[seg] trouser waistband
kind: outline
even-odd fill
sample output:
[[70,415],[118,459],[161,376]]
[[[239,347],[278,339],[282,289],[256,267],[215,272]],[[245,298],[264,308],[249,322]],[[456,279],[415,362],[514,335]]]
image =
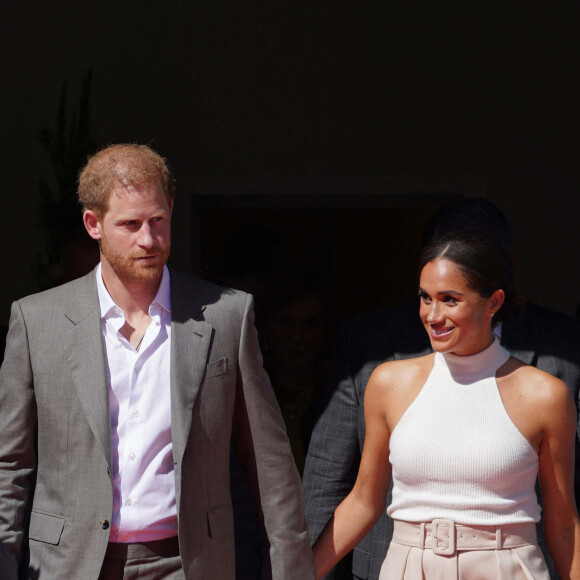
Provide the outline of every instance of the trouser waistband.
[[456,523],[448,519],[436,519],[429,523],[414,523],[397,520],[394,521],[393,541],[402,544],[432,550],[435,554],[444,555],[452,555],[459,551],[508,549],[537,543],[535,523],[510,524],[501,526],[469,526]]
[[174,537],[147,542],[137,543],[116,543],[110,542],[107,547],[106,557],[111,559],[126,560],[137,558],[145,558],[157,556],[164,557],[174,557],[180,555],[178,537]]

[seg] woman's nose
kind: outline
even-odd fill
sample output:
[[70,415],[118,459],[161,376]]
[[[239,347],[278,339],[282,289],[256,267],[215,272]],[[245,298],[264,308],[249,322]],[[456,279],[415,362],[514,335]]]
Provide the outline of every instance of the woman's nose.
[[427,322],[432,323],[437,322],[441,320],[441,310],[439,304],[433,301],[427,314]]

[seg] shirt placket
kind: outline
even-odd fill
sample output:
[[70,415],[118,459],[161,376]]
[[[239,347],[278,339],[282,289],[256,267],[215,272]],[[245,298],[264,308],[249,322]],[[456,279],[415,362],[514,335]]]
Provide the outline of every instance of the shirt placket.
[[143,462],[143,458],[149,443],[146,427],[148,419],[143,397],[143,390],[146,382],[143,378],[144,368],[149,358],[148,352],[148,346],[153,343],[159,332],[158,318],[152,320],[144,335],[140,350],[136,352],[127,341],[128,348],[125,349],[129,371],[128,400],[126,412],[126,419],[125,440],[120,456],[120,465],[122,465],[121,492],[122,511],[121,530],[129,532],[140,529],[139,492],[139,486],[146,467]]

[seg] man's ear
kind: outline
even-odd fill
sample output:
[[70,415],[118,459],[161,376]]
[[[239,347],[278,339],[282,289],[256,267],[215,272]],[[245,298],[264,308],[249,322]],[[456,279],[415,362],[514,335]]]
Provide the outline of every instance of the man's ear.
[[101,224],[94,211],[90,210],[86,210],[83,214],[83,222],[88,233],[92,238],[96,240],[100,240],[102,236],[101,228]]

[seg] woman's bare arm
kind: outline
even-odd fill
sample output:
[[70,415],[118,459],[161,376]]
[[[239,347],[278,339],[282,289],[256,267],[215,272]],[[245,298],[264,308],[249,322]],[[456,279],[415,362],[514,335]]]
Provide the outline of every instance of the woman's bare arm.
[[538,407],[538,421],[542,426],[542,435],[539,454],[539,471],[544,507],[544,529],[550,551],[562,580],[571,579],[580,580],[580,522],[575,501],[573,482],[574,474],[574,446],[576,426],[576,413],[574,404],[565,384],[556,378],[549,377],[549,382]]
[[373,372],[366,389],[364,405],[365,413],[366,433],[361,462],[356,482],[351,492],[337,508],[313,548],[317,579],[321,578],[363,538],[384,511],[391,474],[391,467],[388,459],[390,434],[387,424],[385,413],[388,396],[385,384],[389,379],[388,365],[383,365]]

